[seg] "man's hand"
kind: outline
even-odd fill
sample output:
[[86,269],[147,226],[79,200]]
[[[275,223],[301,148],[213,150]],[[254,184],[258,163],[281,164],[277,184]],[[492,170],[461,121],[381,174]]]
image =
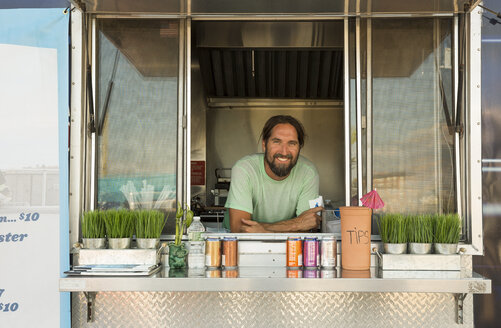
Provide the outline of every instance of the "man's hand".
[[254,221],[242,218],[241,221],[241,232],[248,233],[265,233],[269,232],[261,223]]
[[294,219],[296,224],[295,229],[297,231],[306,231],[317,228],[320,225],[321,221],[321,217],[315,213],[323,210],[323,207],[314,207],[301,213],[298,217]]

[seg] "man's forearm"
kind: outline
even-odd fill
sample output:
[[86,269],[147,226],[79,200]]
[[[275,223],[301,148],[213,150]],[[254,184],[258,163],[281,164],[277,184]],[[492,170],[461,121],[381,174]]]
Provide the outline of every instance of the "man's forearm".
[[303,231],[298,228],[297,219],[299,218],[292,218],[294,219],[285,220],[274,223],[261,223],[261,224],[264,228],[270,232],[278,232],[276,233],[285,232],[296,232]]

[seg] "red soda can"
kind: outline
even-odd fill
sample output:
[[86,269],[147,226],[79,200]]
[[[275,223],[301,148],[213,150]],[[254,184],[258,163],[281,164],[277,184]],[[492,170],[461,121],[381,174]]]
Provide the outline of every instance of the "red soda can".
[[317,267],[319,263],[319,242],[317,238],[315,237],[309,237],[305,238],[303,246],[304,264],[305,267]]
[[299,237],[288,237],[287,241],[286,258],[286,263],[287,267],[293,268],[302,267],[303,263],[302,242],[301,238]]

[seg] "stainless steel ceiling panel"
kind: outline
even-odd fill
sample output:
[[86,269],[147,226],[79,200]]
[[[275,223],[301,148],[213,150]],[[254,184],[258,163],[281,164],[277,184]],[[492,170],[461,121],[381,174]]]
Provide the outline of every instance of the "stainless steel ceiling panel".
[[247,48],[301,48],[320,47],[331,48],[335,47],[339,48],[343,48],[343,21],[317,22],[237,22],[210,22],[197,22],[197,46],[202,47],[224,48],[225,47],[236,48],[240,47]]

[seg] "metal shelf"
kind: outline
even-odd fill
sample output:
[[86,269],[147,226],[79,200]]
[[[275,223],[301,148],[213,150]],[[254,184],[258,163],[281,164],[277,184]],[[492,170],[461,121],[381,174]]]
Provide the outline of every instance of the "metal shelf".
[[[452,279],[448,278],[382,278],[374,277],[374,271],[371,278],[300,278],[268,277],[210,278],[200,277],[168,278],[162,273],[149,277],[68,277],[60,279],[59,288],[61,292],[137,292],[141,291],[160,292],[183,291],[202,291],[225,292],[235,291],[298,292],[367,292],[382,293],[387,292],[410,293],[460,293],[487,294],[491,293],[491,281],[474,272],[472,277]],[[267,269],[277,271],[281,268],[261,268],[265,274]]]

